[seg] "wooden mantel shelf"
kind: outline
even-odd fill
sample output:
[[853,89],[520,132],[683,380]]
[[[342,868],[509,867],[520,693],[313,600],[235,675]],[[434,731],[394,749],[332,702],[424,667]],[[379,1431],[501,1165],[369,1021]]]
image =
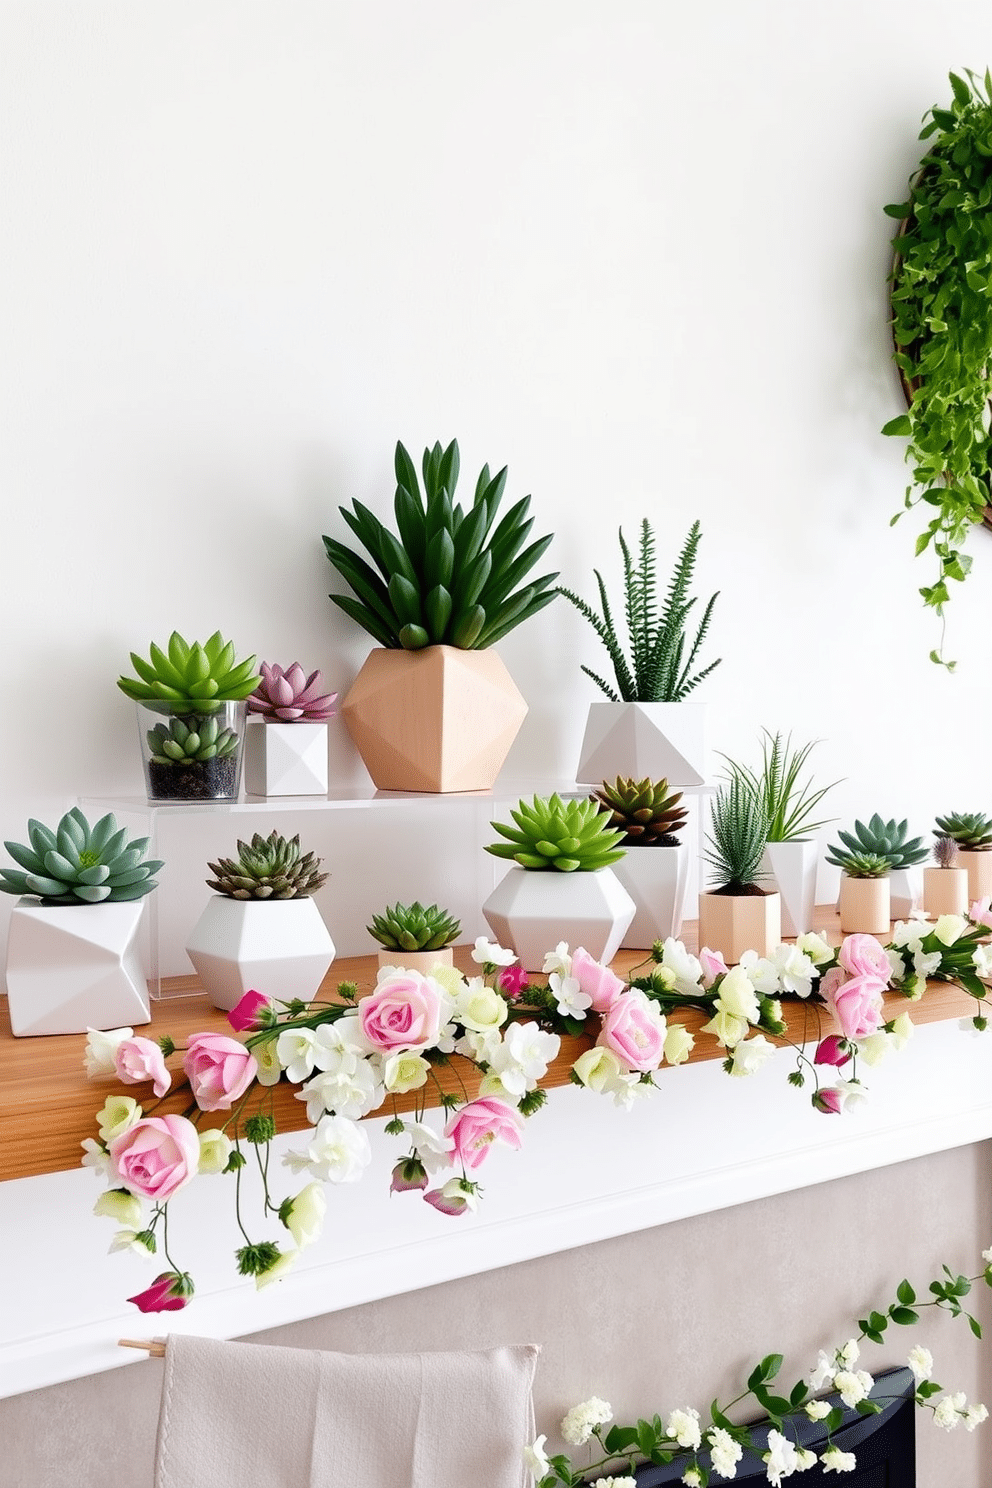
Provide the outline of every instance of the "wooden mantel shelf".
[[[94,1081],[87,1079],[83,1063],[84,1035],[68,1035],[15,1038],[11,1035],[6,998],[0,999],[0,1181],[77,1168],[84,1138],[97,1137],[95,1115],[107,1093],[124,1089],[116,1080]],[[168,1033],[179,1046],[196,1031],[231,1032],[225,1013],[215,1010],[200,992],[153,1002],[151,1022],[134,1031],[152,1039]],[[961,1018],[973,1014],[974,1001],[958,986],[931,982],[923,1000],[911,1004],[893,993],[886,999],[892,1015],[908,1008],[915,1024]],[[336,961],[322,987],[320,996],[332,999],[339,981],[355,981],[362,992],[374,985],[376,960],[370,956]],[[305,1104],[294,1097],[299,1087],[283,1082],[272,1090],[275,1117],[280,1131],[297,1131],[307,1126]],[[820,1006],[788,1005],[794,1037],[812,1040],[836,1026]],[[566,1037],[560,1055],[542,1084],[550,1088],[568,1083],[570,1066],[591,1040]],[[470,1062],[456,1058],[452,1068],[437,1070],[442,1087],[457,1093],[478,1085],[479,1072]],[[692,1051],[690,1063],[726,1056],[714,1039],[705,1038]],[[156,1108],[156,1113],[181,1112],[188,1103],[188,1090],[170,1094]],[[627,951],[617,956],[613,967],[623,976],[644,960],[644,953]],[[818,912],[819,927],[839,940],[834,912],[826,908]],[[696,1033],[706,1018],[688,1009],[678,1019]],[[464,971],[475,970],[467,946],[456,950],[456,960]],[[695,923],[685,924],[682,938],[691,949],[695,944]],[[415,1096],[396,1099],[399,1111],[413,1109]],[[180,1068],[181,1054],[169,1059],[170,1069]],[[391,1114],[392,1102],[372,1115]],[[139,1099],[148,1087],[133,1087]]]

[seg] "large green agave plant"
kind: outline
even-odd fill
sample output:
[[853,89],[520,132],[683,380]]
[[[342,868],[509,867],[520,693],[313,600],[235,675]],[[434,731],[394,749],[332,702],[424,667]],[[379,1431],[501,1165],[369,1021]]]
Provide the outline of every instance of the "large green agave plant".
[[624,856],[623,831],[610,828],[611,811],[603,810],[595,800],[564,800],[556,793],[547,798],[535,796],[531,803],[521,800],[511,814],[515,826],[492,821],[493,828],[508,840],[488,845],[486,850],[495,856],[515,861],[521,867],[533,870],[592,871],[609,866]]
[[237,663],[233,643],[225,641],[218,630],[204,643],[188,643],[174,630],[165,650],[152,643],[148,661],[131,651],[130,657],[138,678],[120,676],[118,686],[126,695],[140,702],[162,702],[188,707],[191,712],[207,712],[210,704],[245,699],[256,689],[261,679],[253,655]]
[[353,595],[332,594],[329,598],[386,648],[417,650],[438,643],[464,649],[485,649],[552,601],[557,591],[551,587],[559,574],[551,572],[518,587],[551,543],[551,534],[523,546],[534,521],[528,516],[530,496],[516,502],[494,527],[507,476],[505,467],[494,477],[486,464],[477,479],[473,502],[466,512],[454,499],[460,464],[457,440],[443,450],[439,442],[423,452],[423,496],[413,461],[401,442],[395,452],[396,491],[394,505],[398,537],[358,500],[338,510],[371,559],[371,564],[343,543],[325,535],[323,541],[329,562],[353,589]]
[[0,892],[39,896],[45,905],[76,905],[139,900],[157,885],[153,876],[163,865],[161,861],[143,859],[148,845],[148,837],[130,840],[125,829],[118,827],[113,813],[106,814],[92,828],[80,808],[73,808],[62,817],[54,831],[33,819],[28,822],[29,846],[10,841],[4,844],[11,857],[20,865],[19,870],[0,868]]

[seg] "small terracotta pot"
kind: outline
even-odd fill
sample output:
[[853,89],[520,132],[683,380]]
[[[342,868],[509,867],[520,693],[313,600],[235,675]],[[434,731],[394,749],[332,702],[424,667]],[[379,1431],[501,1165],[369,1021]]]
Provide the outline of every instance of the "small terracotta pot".
[[727,895],[705,892],[699,895],[699,944],[720,953],[728,965],[738,962],[746,950],[755,949],[760,957],[768,956],[781,941],[781,900],[778,892],[752,895]]
[[967,871],[968,895],[969,905],[975,901],[992,895],[992,850],[974,850],[958,849],[958,864]]
[[890,888],[888,876],[876,878],[853,878],[843,872],[841,876],[839,906],[841,931],[845,933],[888,934],[890,927]]
[[929,867],[924,870],[924,908],[927,913],[936,916],[943,914],[966,914],[968,909],[968,875],[965,867]]

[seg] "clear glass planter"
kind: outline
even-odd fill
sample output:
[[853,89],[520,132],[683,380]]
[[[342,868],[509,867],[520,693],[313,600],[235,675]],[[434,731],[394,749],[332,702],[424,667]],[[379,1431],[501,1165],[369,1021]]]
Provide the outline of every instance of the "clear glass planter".
[[180,703],[138,701],[137,706],[139,739],[149,801],[236,802],[240,786],[247,705],[243,701],[205,702],[199,706]]

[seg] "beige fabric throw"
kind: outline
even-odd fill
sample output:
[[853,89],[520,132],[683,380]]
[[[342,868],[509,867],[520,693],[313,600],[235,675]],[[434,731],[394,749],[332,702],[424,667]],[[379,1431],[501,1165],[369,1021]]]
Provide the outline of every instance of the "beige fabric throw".
[[531,1388],[538,1350],[535,1346],[504,1347],[488,1351],[381,1355],[352,1355],[173,1335],[168,1339],[157,1442],[155,1488],[524,1488],[523,1447],[535,1437]]

